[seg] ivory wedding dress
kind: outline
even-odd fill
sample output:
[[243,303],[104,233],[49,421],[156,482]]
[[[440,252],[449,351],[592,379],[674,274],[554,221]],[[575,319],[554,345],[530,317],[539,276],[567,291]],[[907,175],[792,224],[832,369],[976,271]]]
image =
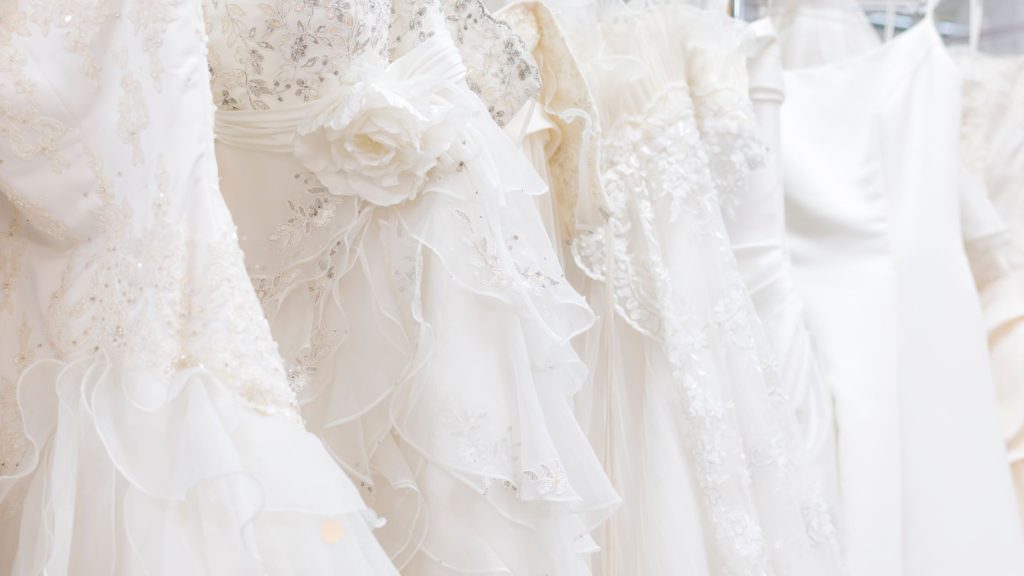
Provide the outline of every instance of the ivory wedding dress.
[[577,342],[592,371],[591,381],[578,403],[578,412],[624,503],[622,509],[596,534],[603,551],[595,559],[595,572],[606,575],[659,574],[838,574],[830,515],[820,493],[806,493],[802,465],[796,462],[795,424],[783,415],[788,409],[735,262],[723,222],[720,199],[737,197],[760,153],[745,79],[745,37],[739,24],[686,6],[642,7],[554,6],[571,35],[569,51],[560,28],[541,4],[513,4],[499,12],[533,47],[544,84],[538,102],[524,107],[507,128],[551,182],[552,234],[566,250],[567,275],[601,316],[598,327]]
[[[997,412],[980,308],[965,252],[959,147],[960,77],[937,32],[930,8],[924,20],[889,43],[846,55],[838,60],[816,63],[784,61],[786,94],[782,117],[787,227],[798,287],[807,305],[809,327],[816,338],[835,399],[843,541],[852,576],[935,576],[973,574],[1011,575],[1024,573],[1024,545],[997,424]],[[780,20],[779,35],[803,34],[800,44],[843,45],[842,29],[807,26],[799,32],[785,27]],[[776,7],[796,10],[813,7],[804,17],[827,19],[828,10],[804,1]],[[863,23],[852,28],[851,34],[861,36]]]
[[[314,3],[298,0],[271,2],[206,0],[223,192],[240,228],[249,269],[303,405],[303,417],[362,488],[364,497],[389,523],[379,532],[382,543],[405,574],[584,574],[593,543],[587,533],[618,501],[572,412],[572,398],[586,374],[569,341],[594,322],[590,310],[564,279],[533,201],[546,187],[490,117],[503,118],[504,103],[517,100],[515,85],[535,80],[536,72],[518,56],[518,42],[497,25],[484,43],[463,45],[479,67],[470,82],[456,46],[475,26],[495,24],[487,18],[469,18],[450,36],[438,4],[413,0]],[[477,2],[446,8],[483,10]],[[491,115],[468,85],[489,101]]]
[[1024,104],[1024,58],[991,56],[972,49],[957,54],[957,61],[965,75],[962,132],[962,152],[969,171],[982,185],[1004,227],[998,228],[999,236],[987,235],[968,245],[982,302],[1000,409],[1003,435],[1014,480],[1022,519],[1024,519],[1024,193],[1020,190],[1024,183]]
[[799,456],[806,464],[806,491],[819,493],[832,519],[839,515],[834,422],[831,399],[812,340],[805,326],[803,301],[796,291],[790,257],[785,238],[785,213],[779,121],[785,90],[777,37],[769,19],[752,23],[748,31],[754,38],[754,48],[747,62],[751,98],[761,138],[767,147],[763,164],[751,173],[749,185],[726,214],[726,225],[737,263],[767,337],[789,405],[799,421]]
[[376,521],[318,439],[303,429],[282,363],[246,273],[230,216],[218,190],[207,70],[198,1],[6,2],[0,7],[0,423],[0,573],[11,575],[223,576],[347,574],[369,576],[398,574],[370,532]]

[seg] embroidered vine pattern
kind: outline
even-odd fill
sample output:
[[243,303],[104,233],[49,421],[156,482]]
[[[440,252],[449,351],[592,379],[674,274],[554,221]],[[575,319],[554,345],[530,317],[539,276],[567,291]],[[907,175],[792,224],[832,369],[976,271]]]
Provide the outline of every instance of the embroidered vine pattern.
[[504,125],[525,103],[539,95],[541,84],[539,71],[522,39],[503,21],[492,16],[481,0],[443,0],[442,5],[449,30],[467,68],[467,84],[485,102],[492,117],[498,125]]
[[[212,86],[219,107],[231,110],[267,110],[278,105],[306,102],[320,98],[320,85],[329,76],[338,77],[345,81],[355,78],[364,67],[360,61],[364,57],[382,67],[387,61],[387,36],[390,6],[387,0],[356,2],[349,0],[269,0],[259,3],[251,13],[241,3],[207,0],[204,11],[208,32],[228,48],[210,50]],[[223,61],[224,55],[233,55],[232,62]]]
[[562,498],[573,492],[566,472],[559,461],[544,462],[527,469],[519,469],[519,443],[513,440],[511,427],[497,433],[487,429],[490,416],[487,412],[473,412],[461,407],[455,398],[448,396],[438,403],[437,408],[441,422],[445,427],[444,433],[458,446],[458,453],[464,464],[483,471],[483,476],[477,479],[480,493],[486,495],[496,483],[511,491],[521,498],[535,499],[542,498]]
[[97,33],[109,19],[118,15],[119,2],[108,0],[31,0],[30,4],[33,8],[28,19],[39,27],[44,36],[50,33],[51,28],[58,28],[62,33],[66,50],[78,56],[82,61],[84,75],[98,85],[101,67],[93,59],[93,44],[103,36]]
[[725,288],[717,300],[699,308],[681,298],[663,258],[659,218],[680,227],[683,214],[691,236],[719,250],[727,246],[717,186],[722,180],[713,174],[712,160],[702,135],[688,85],[672,85],[653,99],[647,114],[626,118],[609,128],[603,140],[603,181],[608,204],[608,225],[580,235],[573,243],[574,259],[591,277],[610,284],[616,312],[628,325],[657,342],[663,349],[683,405],[704,498],[709,507],[715,540],[727,563],[728,574],[772,574],[767,543],[755,519],[729,495],[750,483],[750,467],[779,465],[785,453],[780,434],[754,446],[744,446],[743,438],[724,423],[734,408],[716,387],[708,387],[708,363],[722,346],[741,351],[748,369],[761,372],[739,276],[726,274],[722,279]]
[[[21,230],[23,217],[17,209],[12,207],[7,230],[0,231],[0,316],[13,314],[14,283],[21,271],[22,260],[25,249],[25,243]],[[0,181],[0,194],[3,189],[3,185]]]
[[488,236],[477,231],[472,218],[464,209],[454,209],[454,215],[468,227],[469,233],[463,236],[463,243],[472,250],[476,257],[469,262],[482,274],[480,282],[485,286],[502,289],[513,288],[522,288],[532,294],[559,284],[560,280],[532,266],[514,261],[509,255],[519,236],[513,235],[507,240],[504,251],[493,245]]
[[160,54],[165,34],[170,23],[174,18],[174,11],[181,0],[152,0],[131,3],[127,18],[135,25],[136,32],[142,36],[142,46],[149,59],[150,76],[156,90],[160,91],[164,70]]
[[334,221],[338,206],[346,201],[344,197],[331,194],[314,176],[294,174],[296,180],[302,178],[306,188],[306,193],[311,197],[305,204],[289,198],[286,203],[290,215],[268,236],[270,241],[278,245],[279,252],[283,253],[286,249],[295,246],[313,230],[328,226]]
[[127,53],[122,53],[118,58],[122,71],[120,83],[122,94],[118,107],[119,114],[118,123],[118,132],[121,138],[122,142],[131,146],[133,164],[138,165],[145,161],[141,143],[141,134],[149,125],[150,120],[148,108],[145,104],[141,83],[129,69],[127,63],[128,57]]

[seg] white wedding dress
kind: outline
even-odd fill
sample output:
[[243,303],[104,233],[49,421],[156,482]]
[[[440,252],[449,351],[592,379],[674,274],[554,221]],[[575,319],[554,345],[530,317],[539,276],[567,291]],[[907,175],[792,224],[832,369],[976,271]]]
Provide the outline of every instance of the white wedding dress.
[[764,19],[750,25],[749,31],[754,37],[754,49],[747,62],[751,100],[758,123],[760,137],[767,147],[763,164],[751,173],[749,185],[726,214],[726,224],[737,263],[767,337],[787,399],[800,424],[800,456],[806,463],[807,490],[819,493],[832,519],[840,515],[836,471],[836,448],[832,401],[812,338],[805,325],[803,302],[795,287],[790,255],[785,241],[785,217],[780,124],[781,107],[786,97],[778,42],[771,20]]
[[[850,52],[835,60],[809,62],[808,54],[839,54],[848,37],[863,38],[864,23],[845,19],[858,9],[851,0],[846,8],[824,1],[776,3],[776,10],[805,10],[799,30],[778,22],[783,45],[832,46],[818,51],[784,52],[786,96],[782,117],[787,229],[797,286],[806,303],[809,328],[815,336],[835,400],[842,523],[840,532],[852,576],[960,576],[966,574],[1009,575],[1024,574],[1024,544],[999,432],[998,418],[981,310],[965,252],[960,154],[960,77],[935,28],[930,9],[924,20],[889,43]],[[830,10],[843,12],[842,20],[830,17]]]
[[25,0],[0,5],[0,433],[0,573],[8,575],[226,576],[397,575],[371,532],[377,521],[317,438],[304,430],[278,353],[246,273],[230,216],[218,190],[207,69],[198,1],[33,2]]
[[982,301],[1004,437],[1008,458],[1013,474],[1022,519],[1024,519],[1024,190],[1024,104],[1024,58],[996,56],[966,50],[955,54],[965,77],[962,131],[962,153],[969,172],[982,186],[1002,226],[997,226],[998,236],[988,234],[969,244],[968,249]]
[[591,371],[590,383],[577,402],[578,413],[625,504],[595,535],[602,549],[594,563],[595,573],[606,575],[839,574],[829,510],[820,493],[807,491],[802,463],[798,462],[796,428],[732,253],[719,202],[737,199],[761,153],[746,84],[746,37],[741,26],[722,16],[683,6],[649,7],[554,5],[570,40],[541,3],[528,2],[508,6],[499,13],[527,41],[541,66],[542,90],[537,102],[526,106],[506,128],[551,183],[549,232],[563,248],[568,277],[601,316],[597,327],[576,342]]
[[[495,24],[487,18],[467,18],[452,36],[445,24],[461,8],[411,0],[316,3],[294,0],[273,2],[206,0],[223,192],[239,226],[249,269],[301,400],[305,420],[362,488],[364,497],[387,522],[378,537],[404,574],[586,575],[587,556],[595,547],[588,533],[619,501],[572,413],[572,398],[586,374],[569,341],[592,325],[594,316],[564,278],[533,201],[546,187],[491,118],[502,119],[521,82],[535,82],[535,71],[517,53],[518,42],[496,24],[491,35],[473,33],[474,26]],[[461,40],[477,66],[470,81],[456,45]],[[469,33],[488,42],[467,43]],[[469,86],[489,102],[487,109]]]

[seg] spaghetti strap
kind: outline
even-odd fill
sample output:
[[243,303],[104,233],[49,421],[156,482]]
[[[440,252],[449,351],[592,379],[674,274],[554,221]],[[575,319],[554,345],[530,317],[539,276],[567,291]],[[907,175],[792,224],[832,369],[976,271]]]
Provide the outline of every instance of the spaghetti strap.
[[970,0],[969,7],[969,45],[971,50],[976,52],[979,48],[980,39],[983,23],[983,0]]
[[892,40],[895,34],[896,4],[896,0],[888,0],[886,7],[886,16],[884,32],[884,41],[887,43]]

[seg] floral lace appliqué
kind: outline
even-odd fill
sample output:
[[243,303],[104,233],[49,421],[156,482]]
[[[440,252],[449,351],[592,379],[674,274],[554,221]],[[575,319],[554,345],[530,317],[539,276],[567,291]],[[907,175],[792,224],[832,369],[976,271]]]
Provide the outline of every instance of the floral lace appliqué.
[[328,76],[336,77],[346,83],[372,67],[382,68],[387,62],[390,3],[386,0],[268,0],[264,2],[241,2],[226,0],[204,0],[204,14],[211,45],[210,60],[213,93],[218,107],[229,110],[261,110],[308,102],[319,98],[321,85]]
[[471,89],[480,96],[497,124],[504,125],[527,102],[539,94],[541,84],[539,71],[524,43],[505,22],[493,17],[480,0],[444,0],[442,4],[450,32],[455,40],[467,69],[467,81]]
[[663,349],[690,431],[690,445],[718,547],[727,562],[725,574],[772,574],[767,547],[760,527],[740,498],[751,481],[750,466],[761,467],[779,463],[774,438],[756,446],[744,446],[743,438],[726,422],[735,408],[719,386],[708,386],[709,381],[729,382],[731,378],[713,375],[719,358],[743,357],[746,373],[760,375],[749,309],[743,306],[743,286],[738,274],[723,273],[710,282],[715,297],[710,301],[688,302],[689,292],[677,285],[667,260],[673,256],[663,244],[663,227],[687,226],[686,237],[705,248],[729,255],[717,186],[707,145],[702,136],[688,86],[681,84],[671,86],[654,98],[644,114],[626,118],[610,127],[602,140],[603,182],[608,204],[608,225],[577,236],[572,246],[575,260],[588,275],[610,286],[616,313],[632,328],[654,340]]

